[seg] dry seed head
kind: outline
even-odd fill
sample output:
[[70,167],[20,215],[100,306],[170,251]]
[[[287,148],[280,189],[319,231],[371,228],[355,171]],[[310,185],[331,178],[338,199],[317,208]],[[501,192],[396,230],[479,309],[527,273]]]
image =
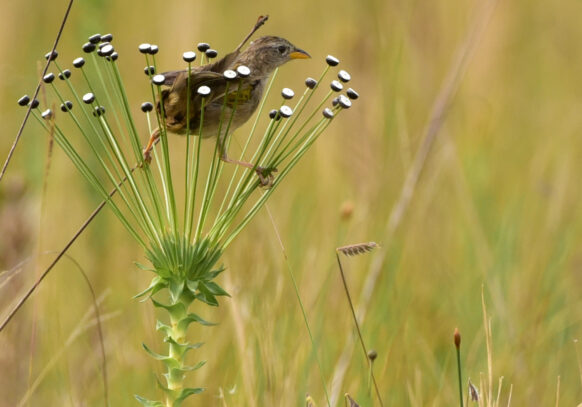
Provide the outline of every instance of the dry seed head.
[[43,77],[43,82],[47,83],[51,83],[54,81],[55,77],[55,76],[52,72],[47,74]]
[[82,99],[84,103],[89,104],[93,103],[93,102],[95,99],[95,97],[93,93],[85,93],[87,94],[83,95]]
[[44,55],[45,59],[48,60],[50,59],[52,61],[56,59],[58,55],[58,53],[55,49],[55,51],[50,51]]
[[156,85],[160,86],[160,85],[164,84],[165,80],[165,76],[161,74],[157,74],[152,78],[152,82]]
[[85,60],[81,57],[77,57],[73,62],[73,66],[77,68],[81,68],[85,63]]
[[149,53],[150,47],[151,49],[151,44],[147,43],[143,43],[138,46],[139,53],[145,54]]
[[228,81],[232,81],[236,79],[238,74],[233,70],[227,70],[223,72],[223,74],[224,78]]
[[372,362],[374,362],[374,361],[377,357],[378,356],[376,351],[372,349],[370,350],[369,350],[367,355],[369,360]]
[[197,48],[200,52],[204,52],[209,49],[210,49],[210,45],[207,43],[206,43],[200,42],[202,43],[198,43]]
[[207,86],[203,85],[204,86],[200,86],[197,90],[197,93],[202,96],[204,97],[209,95],[211,93],[211,89]]
[[64,80],[71,77],[71,71],[69,69],[65,69],[65,70],[59,73],[58,76],[60,80]]
[[159,50],[158,46],[153,44],[149,47],[148,54],[153,55],[157,54]]
[[479,401],[479,393],[478,389],[474,386],[470,380],[469,381],[468,389],[470,396],[471,400],[477,402]]
[[193,62],[196,58],[196,53],[192,51],[188,51],[183,53],[183,60],[186,62]]
[[27,95],[25,95],[18,99],[18,105],[23,106],[27,106],[30,101],[30,97]]
[[46,120],[51,119],[53,117],[53,113],[52,113],[51,109],[47,109],[41,113],[41,117]]
[[96,49],[96,45],[94,43],[88,42],[82,46],[82,50],[86,53],[90,53],[94,51]]
[[91,35],[88,39],[90,43],[95,44],[99,43],[101,41],[102,37],[101,35],[97,33],[98,34]]
[[337,248],[336,251],[342,253],[347,256],[353,256],[369,252],[378,247],[378,244],[374,242],[369,242],[365,243],[362,243],[344,246]]
[[460,347],[461,341],[461,336],[459,331],[458,328],[455,328],[454,335],[454,343],[457,349],[461,348]]
[[143,104],[142,102],[141,108],[142,112],[146,113],[152,111],[153,109],[153,104],[150,102],[144,102]]

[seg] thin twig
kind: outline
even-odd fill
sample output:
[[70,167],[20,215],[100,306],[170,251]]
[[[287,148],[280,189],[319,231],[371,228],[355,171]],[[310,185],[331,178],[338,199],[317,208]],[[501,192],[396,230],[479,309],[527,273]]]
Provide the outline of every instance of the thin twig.
[[[37,97],[43,82],[42,80],[45,75],[52,60],[52,56],[56,49],[72,6],[74,0],[70,0],[56,37],[49,57],[39,80],[34,94],[31,100],[34,101]],[[22,123],[19,129],[0,173],[0,183],[5,173],[20,139],[31,112],[33,105],[31,101],[30,105],[29,105]]]

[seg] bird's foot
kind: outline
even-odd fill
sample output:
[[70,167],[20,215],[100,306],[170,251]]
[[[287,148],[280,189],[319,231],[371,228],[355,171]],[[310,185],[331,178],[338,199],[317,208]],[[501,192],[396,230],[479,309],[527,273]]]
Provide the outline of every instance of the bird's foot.
[[265,167],[258,166],[254,169],[259,178],[261,188],[262,187],[268,189],[272,187],[274,183],[275,177],[274,173],[278,172],[277,168]]

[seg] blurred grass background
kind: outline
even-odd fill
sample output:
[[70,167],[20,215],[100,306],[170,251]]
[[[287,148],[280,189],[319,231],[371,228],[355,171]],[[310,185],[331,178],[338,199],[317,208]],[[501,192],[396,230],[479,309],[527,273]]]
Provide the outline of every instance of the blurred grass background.
[[[209,362],[192,376],[192,385],[207,387],[205,394],[192,398],[187,405],[301,406],[307,392],[325,406],[319,373],[277,238],[280,233],[319,345],[318,353],[329,388],[345,347],[352,350],[345,361],[346,372],[337,394],[348,392],[363,405],[373,405],[368,392],[366,363],[357,345],[348,345],[355,334],[335,261],[336,246],[373,239],[384,246],[373,254],[343,261],[356,306],[367,303],[363,332],[369,346],[378,351],[375,370],[385,405],[448,406],[458,402],[452,332],[457,325],[461,332],[464,375],[475,383],[488,368],[481,303],[482,286],[493,330],[493,381],[503,376],[502,404],[506,404],[512,384],[512,405],[556,405],[556,385],[560,376],[560,405],[571,406],[582,402],[578,357],[574,341],[580,336],[582,265],[580,186],[582,67],[582,2],[571,0],[554,3],[524,0],[499,3],[472,57],[398,227],[389,235],[387,224],[424,133],[432,106],[460,47],[482,11],[472,1],[389,1],[251,2],[119,2],[103,0],[76,2],[59,47],[61,64],[81,55],[80,46],[90,34],[111,32],[134,110],[149,93],[137,44],[148,41],[160,46],[158,61],[161,71],[181,66],[181,54],[203,40],[224,54],[236,46],[260,13],[271,17],[259,35],[278,34],[307,50],[314,59],[289,64],[281,69],[276,85],[301,89],[304,77],[320,73],[326,54],[339,56],[361,97],[351,110],[340,115],[268,205],[278,232],[264,210],[223,255],[227,270],[219,280],[233,296],[216,309],[202,311],[203,317],[221,324],[191,334],[207,344],[193,356]],[[32,406],[95,406],[103,404],[98,337],[93,326],[67,345],[63,345],[91,306],[91,295],[75,263],[64,258],[0,337],[0,406],[16,406],[51,358],[55,361],[29,401]],[[9,269],[23,259],[33,259],[0,290],[0,307],[4,312],[48,263],[98,203],[98,199],[57,148],[49,155],[45,133],[31,120],[0,190],[0,269]],[[140,348],[143,341],[155,349],[158,343],[152,307],[130,298],[146,286],[151,276],[132,265],[144,255],[109,213],[103,213],[68,253],[88,275],[98,295],[107,293],[100,312],[111,317],[103,322],[111,406],[134,405],[133,394],[156,397],[154,375],[161,368]],[[0,157],[5,157],[25,112],[15,104],[18,97],[34,90],[43,55],[50,49],[67,2],[4,1],[0,29],[0,120],[3,124]],[[365,279],[373,269],[381,271],[368,298],[360,296]],[[139,123],[146,141],[145,119]]]

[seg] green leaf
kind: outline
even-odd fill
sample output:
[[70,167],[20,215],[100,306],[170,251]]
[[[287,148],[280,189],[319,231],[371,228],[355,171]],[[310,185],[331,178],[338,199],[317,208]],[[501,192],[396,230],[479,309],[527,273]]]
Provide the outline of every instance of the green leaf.
[[179,280],[174,279],[170,280],[169,288],[172,300],[175,302],[179,299],[184,289],[185,284],[183,280]]
[[206,277],[206,280],[212,280],[225,270],[225,268],[224,267],[220,267],[219,269],[209,272]]
[[182,319],[178,322],[178,329],[180,332],[184,332],[192,322],[196,322],[204,326],[212,326],[217,325],[216,323],[212,323],[205,320],[196,314],[192,313],[191,312],[188,316]]
[[196,291],[198,290],[199,280],[187,280],[186,285],[190,292],[194,295],[196,295]]
[[162,361],[168,358],[168,356],[159,354],[153,351],[144,343],[142,343],[142,346],[147,353],[155,359],[158,360]]
[[166,309],[170,315],[174,320],[180,320],[186,316],[186,310],[185,306],[181,303],[177,303],[172,305],[162,304],[164,303],[159,302],[152,298],[152,301],[155,307],[162,308]]
[[164,406],[161,402],[157,401],[154,401],[143,398],[137,395],[134,395],[134,396],[143,406],[150,407],[164,407]]
[[169,337],[168,337],[164,339],[164,342],[169,343],[173,346],[183,349],[182,350],[181,354],[183,358],[184,356],[189,350],[196,349],[200,348],[204,343],[205,342],[199,342],[191,344],[190,343],[182,344],[177,343],[173,338]]
[[198,369],[205,365],[208,362],[206,361],[200,361],[200,362],[193,366],[185,366],[178,370],[180,370],[185,372],[189,371],[193,371]]
[[216,283],[209,281],[203,283],[211,294],[218,296],[226,296],[230,297],[230,295]]
[[205,303],[212,306],[219,306],[218,302],[214,296],[205,289],[204,290],[201,288],[199,293],[196,296],[196,298]]
[[155,271],[156,270],[149,266],[147,266],[138,262],[134,262],[134,265],[138,268],[144,271],[148,271],[155,272]]
[[176,407],[179,407],[184,400],[189,396],[202,393],[206,389],[202,388],[184,388],[178,398],[176,399],[175,404]]
[[143,291],[133,297],[133,299],[136,299],[144,296],[150,292],[150,296],[153,295],[160,290],[167,287],[167,281],[159,276],[155,276],[152,280],[149,286]]
[[172,333],[172,330],[170,326],[165,324],[158,320],[156,323],[156,330],[163,332],[166,336],[166,337],[170,337]]

